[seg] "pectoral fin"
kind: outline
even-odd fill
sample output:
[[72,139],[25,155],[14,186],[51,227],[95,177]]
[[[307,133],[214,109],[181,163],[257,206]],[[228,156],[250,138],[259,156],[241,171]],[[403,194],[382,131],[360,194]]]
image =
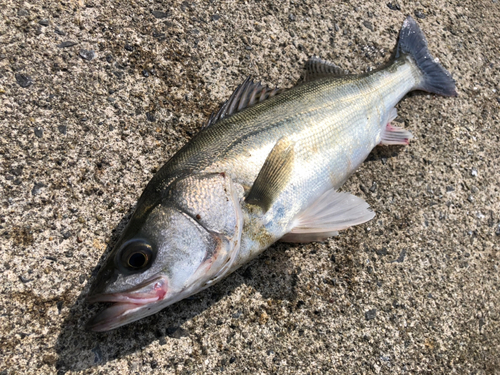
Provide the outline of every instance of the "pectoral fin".
[[280,240],[284,242],[304,242],[321,241],[332,236],[337,235],[337,231],[369,221],[375,216],[374,212],[370,210],[369,205],[362,199],[351,194],[343,192],[341,193],[332,189],[323,194],[322,196],[296,218],[293,224],[293,229]]
[[259,206],[265,212],[267,212],[278,195],[287,185],[292,173],[294,161],[294,144],[287,138],[283,136],[276,144],[267,157],[262,168],[259,173],[246,199],[246,203]]

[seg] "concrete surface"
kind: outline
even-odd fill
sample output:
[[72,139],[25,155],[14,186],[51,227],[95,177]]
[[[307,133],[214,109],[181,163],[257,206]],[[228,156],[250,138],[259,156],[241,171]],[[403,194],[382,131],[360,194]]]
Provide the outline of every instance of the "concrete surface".
[[[500,57],[500,2],[490,0],[382,1],[190,1],[102,0],[26,1],[0,0],[0,357],[0,374],[97,373],[101,374],[150,373],[200,373],[479,374],[500,374],[500,201],[499,148]],[[200,129],[207,117],[248,74],[279,87],[289,87],[299,79],[305,59],[316,54],[356,73],[386,62],[395,44],[397,34],[406,14],[414,15],[429,39],[430,50],[456,78],[459,98],[445,98],[419,93],[411,94],[398,105],[399,119],[416,137],[409,147],[377,148],[344,188],[366,199],[378,215],[371,223],[353,228],[322,244],[295,245],[279,244],[216,286],[134,324],[103,334],[84,332],[83,325],[100,307],[88,307],[83,301],[99,261],[124,224],[142,190],[155,171]]]

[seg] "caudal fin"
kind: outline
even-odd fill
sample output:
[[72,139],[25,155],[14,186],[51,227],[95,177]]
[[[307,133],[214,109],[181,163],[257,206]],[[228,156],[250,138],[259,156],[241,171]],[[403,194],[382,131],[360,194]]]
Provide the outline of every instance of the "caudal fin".
[[411,55],[415,61],[417,66],[421,70],[423,78],[417,89],[446,96],[457,96],[455,87],[455,83],[450,74],[438,63],[437,59],[434,59],[429,52],[426,39],[421,29],[412,17],[408,16],[404,22],[400,31],[398,44],[395,53],[396,59],[403,54]]

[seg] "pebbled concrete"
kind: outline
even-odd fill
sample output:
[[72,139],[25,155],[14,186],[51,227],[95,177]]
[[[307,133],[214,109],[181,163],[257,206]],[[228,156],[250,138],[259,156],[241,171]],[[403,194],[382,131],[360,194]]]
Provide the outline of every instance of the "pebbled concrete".
[[[191,2],[74,0],[37,2],[0,0],[0,368],[1,374],[44,373],[265,373],[500,374],[500,200],[500,123],[499,1],[326,1]],[[299,79],[305,59],[314,54],[357,73],[384,63],[393,49],[398,31],[407,13],[415,17],[428,37],[430,50],[456,78],[459,98],[412,93],[398,105],[399,120],[416,136],[409,147],[377,148],[344,187],[367,200],[378,215],[371,223],[353,228],[322,244],[294,245],[278,244],[216,286],[138,322],[105,334],[86,333],[82,326],[99,307],[88,307],[83,301],[101,257],[123,227],[141,191],[157,169],[197,132],[208,116],[249,73],[269,84],[287,88]]]

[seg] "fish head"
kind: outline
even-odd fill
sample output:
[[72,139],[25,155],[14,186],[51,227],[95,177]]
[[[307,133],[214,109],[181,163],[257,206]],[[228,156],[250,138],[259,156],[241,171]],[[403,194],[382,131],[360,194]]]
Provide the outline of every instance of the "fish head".
[[142,198],[122,236],[109,255],[99,272],[88,297],[88,302],[110,302],[115,303],[96,316],[86,326],[93,331],[107,331],[150,315],[211,285],[225,276],[230,271],[238,256],[243,220],[240,202],[241,191],[226,174],[220,173],[197,174],[173,182],[162,199],[145,213],[140,207]]

